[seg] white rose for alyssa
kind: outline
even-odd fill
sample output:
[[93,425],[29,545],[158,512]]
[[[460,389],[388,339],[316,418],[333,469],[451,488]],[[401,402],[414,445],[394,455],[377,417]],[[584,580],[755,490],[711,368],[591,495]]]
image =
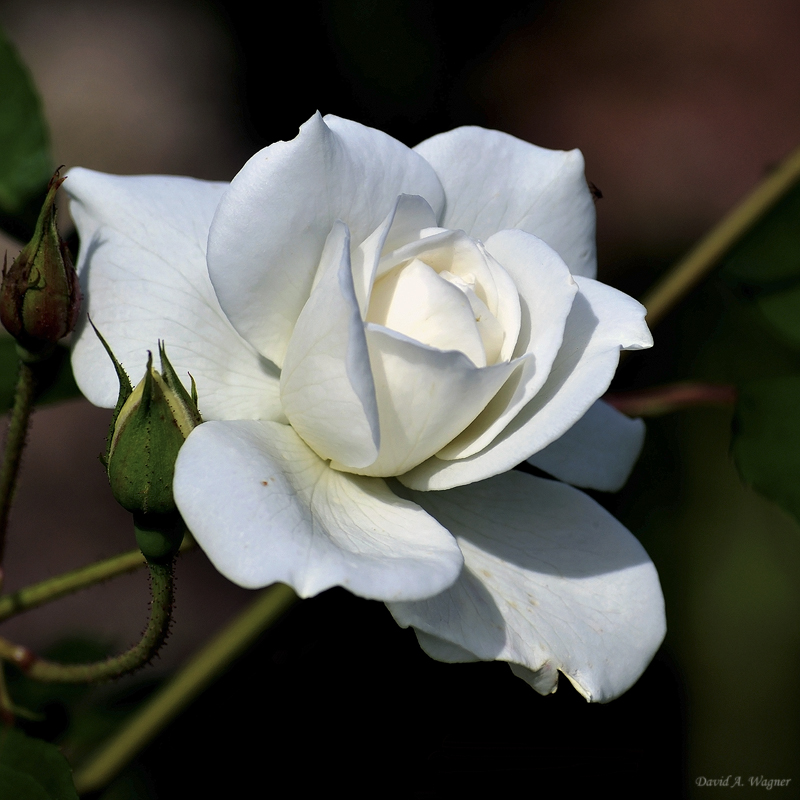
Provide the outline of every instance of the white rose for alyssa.
[[[640,450],[644,428],[598,400],[613,377],[621,350],[651,346],[641,304],[595,280],[594,211],[580,153],[542,150],[501,133],[467,127],[434,137],[412,150],[381,132],[339,118],[314,116],[291,142],[278,142],[255,155],[229,185],[168,177],[115,177],[75,168],[66,181],[81,239],[79,266],[90,316],[136,383],[159,339],[165,341],[176,371],[195,377],[203,419],[179,452],[174,481],[176,503],[196,539],[223,575],[246,587],[285,581],[306,597],[338,584],[364,597],[384,600],[400,625],[414,627],[425,651],[444,661],[503,659],[538,691],[551,692],[563,671],[588,699],[603,701],[620,694],[638,678],[664,636],[663,600],[654,567],[636,539],[591,499],[566,483],[609,491],[621,487]],[[84,325],[76,337],[72,363],[80,388],[97,405],[114,406],[117,386],[114,370],[94,334]],[[559,480],[553,482],[510,469],[526,459]]]

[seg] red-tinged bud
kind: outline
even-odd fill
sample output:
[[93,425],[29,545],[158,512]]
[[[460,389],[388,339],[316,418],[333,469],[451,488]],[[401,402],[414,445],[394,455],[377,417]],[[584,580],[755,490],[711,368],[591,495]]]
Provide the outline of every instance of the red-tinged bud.
[[4,265],[2,285],[0,289],[0,321],[23,349],[34,358],[45,356],[59,340],[72,331],[77,321],[81,299],[78,279],[67,248],[57,231],[55,198],[58,189],[65,179],[56,172],[52,179],[32,238],[9,268]]

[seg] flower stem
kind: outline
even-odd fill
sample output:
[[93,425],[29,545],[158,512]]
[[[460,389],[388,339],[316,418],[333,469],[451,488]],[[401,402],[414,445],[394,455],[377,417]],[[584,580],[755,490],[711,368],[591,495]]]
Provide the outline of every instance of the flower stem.
[[167,637],[173,608],[173,578],[174,564],[150,564],[152,600],[150,618],[144,634],[140,642],[122,654],[102,661],[82,664],[63,664],[42,659],[26,648],[0,638],[0,659],[13,663],[30,678],[46,682],[77,683],[102,681],[129,673],[148,663],[155,656]]
[[800,147],[776,168],[741,202],[724,218],[641,299],[647,310],[647,322],[652,328],[701,280],[706,276],[721,258],[800,178]]
[[261,592],[257,599],[209,642],[161,689],[88,762],[76,770],[74,778],[77,791],[81,794],[100,789],[116,776],[134,757],[145,746],[267,628],[277,620],[297,599],[295,593],[286,585],[276,584]]
[[[147,563],[140,550],[135,549],[42,581],[9,594],[0,595],[0,622],[20,613],[37,607],[82,589],[92,586],[119,575],[135,571]],[[181,553],[195,546],[194,540],[187,535],[181,547]]]
[[20,359],[18,377],[15,392],[14,401],[7,433],[2,468],[0,468],[0,565],[3,559],[7,526],[12,502],[27,434],[30,417],[33,406],[35,385],[33,365]]

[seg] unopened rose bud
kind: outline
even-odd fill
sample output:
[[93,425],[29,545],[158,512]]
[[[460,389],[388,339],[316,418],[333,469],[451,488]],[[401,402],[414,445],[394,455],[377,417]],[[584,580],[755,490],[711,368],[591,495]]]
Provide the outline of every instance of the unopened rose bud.
[[116,417],[107,455],[107,468],[113,495],[123,507],[134,514],[137,542],[148,560],[161,560],[172,557],[179,548],[185,527],[174,502],[172,486],[175,463],[180,448],[191,430],[201,422],[194,391],[191,396],[182,385],[166,356],[164,346],[160,344],[161,374],[154,369],[149,355],[145,376],[132,392],[123,383],[122,392],[128,394]]
[[0,320],[8,331],[17,341],[18,345],[34,357],[46,355],[58,341],[72,331],[78,318],[81,299],[78,279],[67,248],[57,231],[55,198],[58,189],[64,180],[56,173],[50,182],[49,189],[36,225],[33,237],[10,267],[4,269],[0,299]]

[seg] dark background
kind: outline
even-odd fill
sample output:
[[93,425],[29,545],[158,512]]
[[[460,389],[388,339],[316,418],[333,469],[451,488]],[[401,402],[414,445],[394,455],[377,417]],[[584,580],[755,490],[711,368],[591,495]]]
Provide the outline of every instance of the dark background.
[[[604,193],[597,210],[601,278],[637,296],[800,140],[800,6],[787,0],[675,0],[494,2],[470,13],[454,2],[326,0],[266,7],[272,21],[258,21],[242,2],[29,2],[0,2],[0,17],[41,86],[58,162],[122,173],[167,173],[228,180],[258,147],[287,138],[317,109],[379,127],[410,145],[460,124],[496,127],[545,147],[584,150],[588,176]],[[146,751],[105,797],[265,797],[289,791],[304,798],[339,789],[351,796],[429,798],[610,792],[619,797],[707,796],[724,790],[695,786],[698,777],[793,778],[780,797],[800,796],[797,668],[800,652],[800,530],[783,513],[741,486],[728,456],[729,410],[701,409],[651,421],[644,456],[623,493],[600,499],[642,540],[660,571],[667,604],[669,635],[651,667],[626,695],[606,706],[587,705],[564,679],[554,697],[539,697],[502,664],[443,665],[426,658],[411,632],[398,629],[383,606],[334,590],[297,607]],[[7,586],[13,588],[132,546],[125,516],[112,506],[96,459],[108,415],[77,401],[37,414],[9,545]],[[629,388],[682,378],[734,381],[772,347],[724,286],[712,279],[655,331],[656,348],[628,359],[615,388]],[[137,636],[146,610],[145,576],[137,574],[5,624],[3,634],[44,649],[66,631],[122,646]],[[180,565],[176,630],[158,667],[110,691],[112,713],[121,714],[251,597],[226,582],[195,551]],[[75,700],[51,699],[39,733],[56,737],[68,727]],[[56,498],[52,513],[40,499]]]

